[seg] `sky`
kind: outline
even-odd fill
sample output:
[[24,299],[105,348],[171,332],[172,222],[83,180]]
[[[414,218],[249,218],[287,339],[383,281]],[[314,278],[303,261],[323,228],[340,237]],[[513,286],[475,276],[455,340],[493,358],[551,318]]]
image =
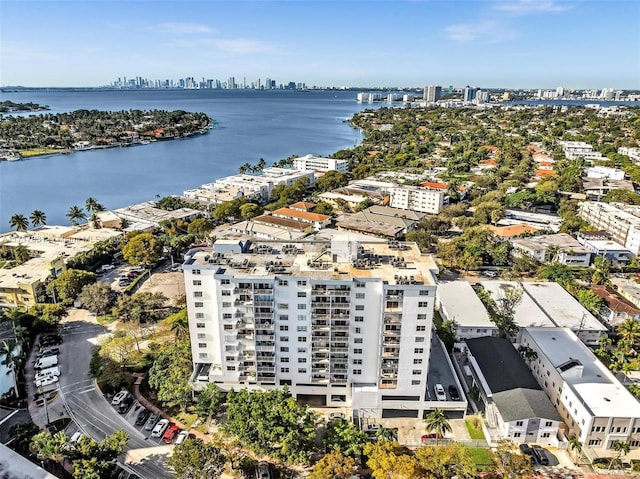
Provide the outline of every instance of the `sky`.
[[417,1],[318,1],[300,0],[278,1],[215,1],[143,0],[122,2],[101,0],[63,1],[0,0],[0,85],[47,86],[104,86],[119,78],[175,79],[188,77],[226,80],[231,76],[249,82],[268,77],[279,83],[298,82],[319,86],[416,87],[433,84],[490,88],[593,88],[640,89],[640,1],[537,0]]

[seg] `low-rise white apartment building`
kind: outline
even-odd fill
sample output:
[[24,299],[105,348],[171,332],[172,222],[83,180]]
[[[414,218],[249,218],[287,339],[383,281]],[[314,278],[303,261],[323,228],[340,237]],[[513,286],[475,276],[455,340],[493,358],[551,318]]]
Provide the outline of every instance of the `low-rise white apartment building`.
[[480,337],[498,335],[498,328],[491,320],[489,314],[481,300],[477,296],[470,283],[466,281],[453,281],[439,284],[436,293],[436,306],[443,321],[455,321],[457,340],[463,340]]
[[198,248],[187,252],[183,266],[194,368],[193,385],[197,390],[212,382],[224,390],[232,388],[269,388],[287,386],[296,397],[316,406],[367,408],[372,418],[396,411],[406,417],[422,418],[429,405],[426,377],[429,366],[437,267],[431,256],[422,255],[415,243],[359,243],[337,235],[329,242],[322,241],[287,243],[275,242],[243,243],[236,241],[217,241],[212,248]]
[[548,261],[564,264],[571,266],[588,267],[591,262],[592,252],[567,233],[559,233],[558,234],[537,236],[532,237],[511,239],[510,241],[516,251],[523,252],[544,263]]
[[521,345],[532,349],[538,356],[530,362],[529,367],[537,381],[549,397],[563,419],[567,427],[566,437],[580,439],[585,451],[591,458],[610,453],[615,441],[627,442],[633,450],[640,447],[640,403],[568,328],[527,328],[522,332]]
[[558,144],[562,147],[566,157],[571,160],[579,158],[583,158],[586,160],[599,160],[604,158],[601,153],[595,150],[592,145],[586,143],[581,141],[559,141]]
[[309,154],[305,156],[293,159],[292,167],[296,170],[305,171],[311,170],[312,171],[331,171],[348,172],[348,161],[339,159],[318,157]]
[[638,255],[640,248],[640,207],[631,205],[625,205],[618,203],[586,202],[579,203],[579,215],[591,225],[600,230],[608,232],[613,240],[622,245],[634,255]]
[[444,205],[445,192],[431,190],[414,186],[397,186],[389,189],[390,197],[390,201],[389,206],[396,208],[421,212],[425,213],[436,214],[440,213]]
[[587,178],[591,178],[604,179],[604,178],[616,180],[623,180],[625,175],[624,171],[619,169],[601,166],[595,166],[587,168],[586,173]]
[[640,148],[636,147],[622,147],[618,148],[617,153],[620,154],[627,155],[631,161],[636,162],[640,162]]

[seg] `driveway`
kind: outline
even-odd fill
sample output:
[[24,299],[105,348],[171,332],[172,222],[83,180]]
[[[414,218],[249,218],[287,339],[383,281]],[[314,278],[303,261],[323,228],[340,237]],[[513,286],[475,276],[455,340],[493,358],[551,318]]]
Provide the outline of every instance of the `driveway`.
[[[81,431],[98,441],[122,428],[130,435],[124,457],[125,464],[140,477],[151,479],[173,477],[164,466],[166,460],[171,453],[172,446],[160,445],[160,440],[147,437],[150,433],[134,425],[136,415],[140,407],[136,401],[126,414],[120,415],[105,398],[97,387],[95,380],[89,374],[89,365],[92,353],[101,336],[110,333],[107,329],[97,324],[93,316],[85,310],[73,309],[60,327],[64,342],[60,345],[59,366],[61,372],[57,397],[45,407],[39,407],[30,399],[29,408],[35,423],[42,427],[47,423],[47,412],[51,421],[69,415]],[[33,381],[29,380],[29,398],[32,399],[35,392]]]

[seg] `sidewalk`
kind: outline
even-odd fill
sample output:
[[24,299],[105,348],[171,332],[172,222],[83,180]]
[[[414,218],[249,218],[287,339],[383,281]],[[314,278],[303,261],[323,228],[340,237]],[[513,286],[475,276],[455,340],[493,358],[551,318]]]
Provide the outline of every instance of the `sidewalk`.
[[204,442],[209,442],[212,438],[196,430],[192,430],[176,419],[170,416],[147,400],[140,392],[140,385],[146,375],[139,373],[133,373],[135,380],[133,387],[133,395],[140,404],[147,409],[163,418],[168,419],[182,429],[187,430],[196,437]]

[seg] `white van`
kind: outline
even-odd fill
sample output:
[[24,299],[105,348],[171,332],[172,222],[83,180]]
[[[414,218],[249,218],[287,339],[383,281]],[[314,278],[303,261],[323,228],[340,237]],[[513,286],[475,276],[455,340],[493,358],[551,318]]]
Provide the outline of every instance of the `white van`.
[[54,356],[45,356],[40,358],[35,362],[34,367],[37,369],[44,369],[49,368],[55,366],[57,366],[58,362],[58,356],[56,355]]
[[50,368],[44,369],[35,375],[35,380],[38,381],[48,376],[52,376],[59,377],[60,375],[60,371],[58,367],[52,367]]

